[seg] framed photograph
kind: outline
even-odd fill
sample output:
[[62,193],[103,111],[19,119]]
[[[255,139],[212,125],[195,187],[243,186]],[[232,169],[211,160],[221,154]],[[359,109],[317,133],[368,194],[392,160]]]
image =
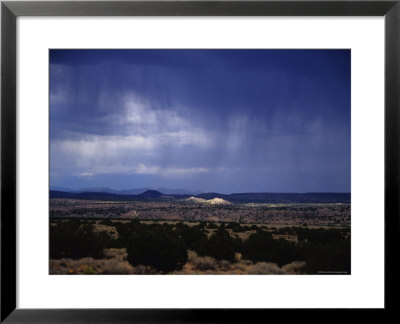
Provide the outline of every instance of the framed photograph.
[[390,309],[394,301],[388,297],[398,282],[388,256],[399,231],[399,110],[400,4],[396,1],[132,1],[114,2],[46,1],[3,1],[1,7],[1,142],[1,322],[51,322],[232,321],[241,313],[272,309],[335,309],[358,308]]

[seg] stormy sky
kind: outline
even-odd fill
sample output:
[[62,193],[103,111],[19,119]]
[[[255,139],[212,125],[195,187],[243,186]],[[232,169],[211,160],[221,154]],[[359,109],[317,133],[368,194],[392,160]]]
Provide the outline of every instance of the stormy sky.
[[96,187],[104,186],[116,189],[151,187],[176,188],[207,192],[350,192],[350,50],[50,50],[50,185],[69,188]]

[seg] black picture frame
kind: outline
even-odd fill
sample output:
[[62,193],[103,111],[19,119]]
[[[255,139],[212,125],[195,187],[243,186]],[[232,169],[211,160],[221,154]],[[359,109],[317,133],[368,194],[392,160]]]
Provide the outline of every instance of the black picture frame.
[[[85,1],[1,1],[1,8],[1,296],[1,322],[10,323],[79,323],[178,322],[234,322],[242,315],[254,317],[264,310],[236,310],[139,309],[16,309],[16,195],[17,185],[16,162],[16,112],[16,17],[21,16],[384,16],[385,20],[385,310],[396,309],[395,294],[399,282],[396,268],[391,266],[391,248],[395,252],[399,230],[400,193],[399,188],[400,174],[399,170],[400,152],[400,0],[345,1],[323,0],[299,1],[292,0],[288,1],[261,0],[259,1]],[[394,252],[396,259],[398,253]]]

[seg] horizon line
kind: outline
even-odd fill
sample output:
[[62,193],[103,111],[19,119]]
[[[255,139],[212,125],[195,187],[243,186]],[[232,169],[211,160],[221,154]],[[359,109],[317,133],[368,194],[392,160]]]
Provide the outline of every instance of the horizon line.
[[[253,193],[258,194],[256,193],[273,194],[315,194],[313,193],[322,194],[351,194],[351,191],[306,191],[302,192],[286,191],[239,191],[227,193],[216,191],[186,190],[188,189],[161,188],[157,189],[153,188],[140,188],[120,189],[116,189],[105,187],[106,189],[116,191],[123,191],[145,189],[142,193],[148,191],[157,191],[161,193],[166,194],[158,189],[164,189],[180,191],[187,191],[191,194],[198,191],[201,192],[193,195],[208,194],[212,194],[210,193],[229,195],[236,194]],[[118,194],[120,193],[113,193],[105,191],[98,191],[82,190],[85,189],[97,189],[94,187],[92,188],[81,188],[77,189],[67,188],[62,188],[72,191],[76,192],[95,193],[103,193]],[[49,185],[49,191],[68,192],[64,190],[53,189]],[[120,194],[122,195],[136,195],[134,194]],[[57,185],[52,187],[58,187]]]

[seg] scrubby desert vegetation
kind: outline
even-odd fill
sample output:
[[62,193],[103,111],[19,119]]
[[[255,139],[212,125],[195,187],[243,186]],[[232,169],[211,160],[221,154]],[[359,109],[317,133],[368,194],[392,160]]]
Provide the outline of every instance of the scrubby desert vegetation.
[[81,219],[76,218],[50,220],[50,274],[57,274],[320,274],[329,273],[350,274],[350,227],[310,227],[305,224],[301,226],[271,226],[267,224],[243,224],[236,222],[141,221],[137,220]]
[[351,219],[350,214],[350,204],[340,203],[257,203],[232,204],[226,203],[216,204],[199,202],[199,200],[185,200],[173,199],[164,201],[160,200],[117,201],[66,199],[55,198],[50,200],[50,218],[93,218],[116,219],[163,220],[197,221],[208,222],[234,222],[246,224],[262,224],[267,223],[271,225],[288,225],[297,226],[305,224],[323,226],[350,226]]

